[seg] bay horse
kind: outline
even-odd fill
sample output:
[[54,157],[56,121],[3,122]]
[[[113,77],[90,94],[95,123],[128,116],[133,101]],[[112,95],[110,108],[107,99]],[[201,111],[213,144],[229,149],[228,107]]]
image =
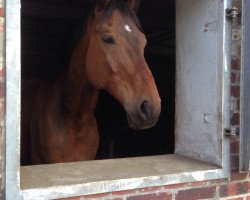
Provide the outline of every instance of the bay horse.
[[65,72],[54,81],[42,81],[22,87],[22,104],[21,112],[22,116],[21,133],[22,137],[21,156],[21,165],[40,164],[80,161],[95,159],[99,143],[99,137],[97,124],[94,115],[94,111],[97,103],[99,90],[102,89],[108,91],[125,109],[129,126],[135,129],[145,129],[154,126],[158,119],[161,109],[161,100],[153,77],[144,58],[144,50],[146,43],[146,39],[141,30],[137,17],[128,4],[120,0],[105,0],[96,2],[89,17],[85,28],[85,32],[80,39],[73,52]]

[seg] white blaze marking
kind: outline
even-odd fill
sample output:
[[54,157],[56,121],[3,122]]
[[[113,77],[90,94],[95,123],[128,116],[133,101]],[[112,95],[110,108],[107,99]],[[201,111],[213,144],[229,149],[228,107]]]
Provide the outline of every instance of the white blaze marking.
[[131,32],[133,30],[131,30],[129,25],[126,24],[124,27],[127,32]]

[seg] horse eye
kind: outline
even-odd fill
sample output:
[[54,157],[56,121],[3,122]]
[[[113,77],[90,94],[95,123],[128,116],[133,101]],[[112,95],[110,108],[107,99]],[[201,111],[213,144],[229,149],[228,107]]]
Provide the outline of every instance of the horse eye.
[[115,40],[112,36],[104,36],[102,39],[105,43],[110,44],[115,44],[116,43]]

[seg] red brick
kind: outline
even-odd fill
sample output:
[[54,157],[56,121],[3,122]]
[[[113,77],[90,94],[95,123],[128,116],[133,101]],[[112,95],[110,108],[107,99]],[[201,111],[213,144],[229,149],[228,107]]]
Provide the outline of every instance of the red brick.
[[109,196],[111,194],[109,193],[100,193],[100,194],[86,195],[84,195],[84,199],[94,199],[92,200],[96,199]]
[[188,186],[200,186],[207,185],[208,182],[206,181],[202,181],[198,182],[194,182],[188,183]]
[[188,184],[183,183],[182,184],[178,184],[168,185],[163,188],[165,189],[169,189],[182,188],[186,186]]
[[231,170],[238,170],[239,168],[239,155],[231,155]]
[[231,59],[231,66],[232,70],[240,70],[241,66],[241,60],[239,59]]
[[4,97],[5,93],[5,84],[2,82],[0,82],[0,97]]
[[0,8],[0,17],[3,17],[4,16],[4,12],[3,8]]
[[230,181],[231,181],[246,180],[248,175],[248,173],[243,172],[245,173],[240,173],[237,171],[232,171],[231,174]]
[[236,139],[232,139],[230,142],[230,144],[231,154],[239,154],[239,139],[238,138]]
[[121,191],[116,191],[112,193],[113,195],[118,196],[132,194],[137,192],[139,190],[125,190]]
[[152,187],[139,189],[140,194],[142,191],[142,193],[145,192],[153,192],[158,191],[162,189],[163,188],[159,186],[157,187]]
[[128,200],[172,200],[172,196],[171,194],[163,193],[157,193],[153,194],[148,194],[135,196],[131,196],[126,199]]
[[193,200],[209,198],[214,198],[216,193],[216,187],[207,187],[203,188],[198,188],[185,190],[179,191],[177,195],[176,196],[176,200]]
[[227,200],[243,200],[243,197],[238,197],[240,198],[231,198]]
[[250,200],[250,196],[248,196],[247,195],[246,200]]
[[0,63],[0,77],[3,79],[5,75],[5,72],[4,67],[1,66],[3,64]]
[[239,120],[240,116],[239,113],[234,113],[232,116],[231,120],[231,124],[234,125],[239,125]]
[[231,86],[231,96],[238,97],[240,97],[240,87],[238,86]]
[[230,183],[226,185],[221,186],[219,190],[219,193],[220,197],[224,197],[236,195],[243,194],[250,192],[250,182],[245,182],[241,183]]
[[229,178],[225,178],[223,179],[218,179],[210,180],[209,183],[211,185],[220,185],[227,184],[230,179]]

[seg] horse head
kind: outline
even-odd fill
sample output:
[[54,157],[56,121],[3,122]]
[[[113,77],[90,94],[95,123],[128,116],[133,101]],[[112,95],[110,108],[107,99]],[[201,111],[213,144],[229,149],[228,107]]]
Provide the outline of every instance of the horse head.
[[106,0],[96,6],[90,26],[92,26],[86,60],[86,72],[89,79],[92,84],[99,89],[107,90],[112,96],[116,98],[125,109],[130,127],[136,129],[144,129],[154,126],[158,119],[161,109],[161,102],[153,76],[144,58],[144,49],[147,42],[145,36],[141,30],[139,22],[135,14],[130,6],[121,0]]

